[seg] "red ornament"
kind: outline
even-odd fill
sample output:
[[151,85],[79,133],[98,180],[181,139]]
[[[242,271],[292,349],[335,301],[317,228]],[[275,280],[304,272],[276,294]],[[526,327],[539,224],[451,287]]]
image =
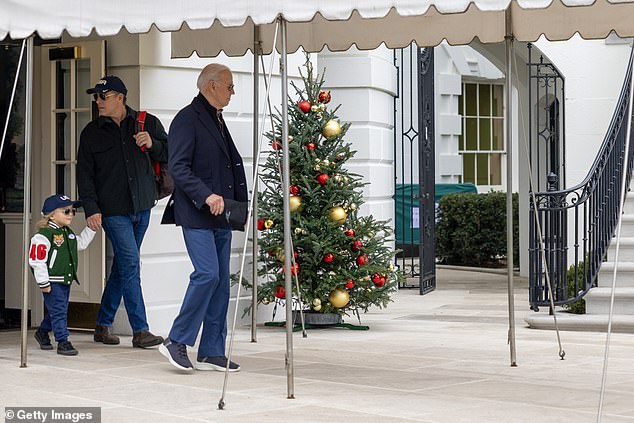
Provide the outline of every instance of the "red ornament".
[[343,233],[347,236],[354,237],[355,235],[355,231],[351,228],[348,229]]
[[321,91],[318,96],[318,101],[325,104],[329,103],[331,99],[330,91]]
[[356,260],[357,265],[360,267],[368,263],[368,258],[366,254],[361,254],[363,255],[359,255]]
[[326,263],[332,263],[334,260],[334,255],[330,253],[328,253],[324,255],[323,261]]
[[352,250],[356,252],[360,250],[363,246],[362,242],[359,240],[354,240],[352,244]]
[[282,147],[279,141],[278,140],[274,140],[271,144],[272,149],[276,151],[281,149]]
[[307,101],[302,101],[298,103],[298,108],[304,113],[308,113],[311,109],[311,104]]
[[373,279],[374,286],[377,288],[380,288],[384,286],[386,281],[385,278],[386,277],[380,277],[378,281],[374,281]]
[[257,229],[260,230],[260,231],[265,229],[264,222],[264,220],[262,219],[258,219],[257,222]]
[[275,295],[277,298],[284,299],[285,297],[286,292],[284,287],[280,285],[278,285],[276,290]]
[[326,174],[324,173],[317,176],[317,180],[320,185],[324,186],[327,182],[329,178],[330,177]]
[[[300,269],[299,264],[295,262],[295,266],[291,265],[291,275],[294,276],[299,273]],[[283,266],[282,271],[282,273],[285,273],[285,266]]]
[[306,144],[306,148],[310,151],[316,150],[315,149],[316,147],[314,143],[312,142],[310,142]]
[[290,194],[294,196],[298,195],[299,193],[299,187],[295,185],[292,185],[290,188]]
[[382,276],[377,273],[375,273],[371,278],[372,282],[375,283],[379,282],[381,277]]
[[353,279],[349,279],[349,281],[345,284],[345,288],[350,289],[352,289],[355,285]]

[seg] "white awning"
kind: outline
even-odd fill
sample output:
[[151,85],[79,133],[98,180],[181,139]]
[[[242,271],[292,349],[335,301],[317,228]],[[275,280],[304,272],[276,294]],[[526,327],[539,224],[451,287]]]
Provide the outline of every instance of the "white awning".
[[477,0],[215,0],[87,0],[1,0],[0,5],[0,39],[9,36],[17,40],[37,32],[43,38],[58,38],[65,31],[73,37],[89,36],[93,31],[102,36],[117,34],[124,27],[129,33],[145,33],[154,25],[161,31],[178,31],[173,38],[173,56],[188,56],[195,50],[202,56],[216,56],[221,50],[230,55],[241,55],[252,45],[254,24],[263,26],[261,39],[269,42],[263,46],[264,52],[270,52],[274,20],[281,14],[288,22],[288,50],[293,51],[301,46],[308,51],[320,51],[325,46],[334,51],[345,50],[354,45],[362,49],[372,49],[384,42],[388,47],[402,47],[415,40],[421,46],[435,45],[445,39],[452,44],[467,44],[475,38],[486,43],[503,41],[505,34],[505,11],[510,5],[512,33],[518,41],[533,41],[543,34],[550,40],[566,40],[578,32],[583,38],[603,39],[612,31],[623,37],[634,37],[634,0]]

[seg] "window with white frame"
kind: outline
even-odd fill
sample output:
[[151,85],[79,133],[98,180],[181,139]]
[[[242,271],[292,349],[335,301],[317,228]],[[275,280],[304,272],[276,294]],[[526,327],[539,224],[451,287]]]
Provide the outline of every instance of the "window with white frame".
[[463,82],[462,89],[462,94],[459,98],[459,112],[462,124],[462,131],[459,137],[459,152],[462,157],[463,170],[461,182],[465,183],[469,182],[479,186],[502,186],[502,159],[505,151],[504,132],[503,85],[477,82]]

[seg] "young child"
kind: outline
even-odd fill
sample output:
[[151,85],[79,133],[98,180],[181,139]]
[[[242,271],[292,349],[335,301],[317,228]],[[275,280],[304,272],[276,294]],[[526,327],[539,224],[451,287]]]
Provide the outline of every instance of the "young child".
[[64,195],[53,195],[45,200],[42,209],[42,218],[38,223],[39,230],[31,239],[29,254],[29,263],[32,268],[37,283],[42,292],[47,311],[41,323],[34,336],[42,350],[53,350],[48,332],[53,331],[57,345],[57,353],[62,355],[71,356],[79,354],[68,339],[67,316],[70,290],[72,282],[77,280],[78,250],[85,250],[95,236],[95,231],[87,227],[77,237],[69,226],[80,203]]

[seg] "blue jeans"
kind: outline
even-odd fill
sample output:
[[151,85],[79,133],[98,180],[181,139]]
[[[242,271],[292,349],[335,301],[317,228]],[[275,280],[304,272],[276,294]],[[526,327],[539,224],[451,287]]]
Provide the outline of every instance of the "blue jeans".
[[217,356],[225,356],[225,343],[227,328],[226,319],[229,300],[230,280],[230,256],[232,233],[227,229],[196,229],[183,227],[182,229],[188,253],[195,270],[190,275],[190,281],[180,311],[173,324],[169,337],[173,341],[193,346],[201,326],[203,327],[198,353],[198,357]]
[[110,275],[107,281],[105,289],[102,295],[101,305],[96,324],[102,326],[112,326],[118,308],[123,297],[125,307],[132,330],[136,333],[149,329],[147,322],[145,306],[142,293],[140,277],[140,257],[139,252],[144,235],[149,225],[150,213],[149,209],[134,214],[109,216],[103,217],[102,225],[112,245],[114,256]]
[[40,330],[48,333],[53,330],[56,342],[66,341],[69,335],[67,324],[67,320],[70,285],[55,283],[50,283],[51,291],[48,293],[42,293],[46,309],[46,313],[39,327]]

